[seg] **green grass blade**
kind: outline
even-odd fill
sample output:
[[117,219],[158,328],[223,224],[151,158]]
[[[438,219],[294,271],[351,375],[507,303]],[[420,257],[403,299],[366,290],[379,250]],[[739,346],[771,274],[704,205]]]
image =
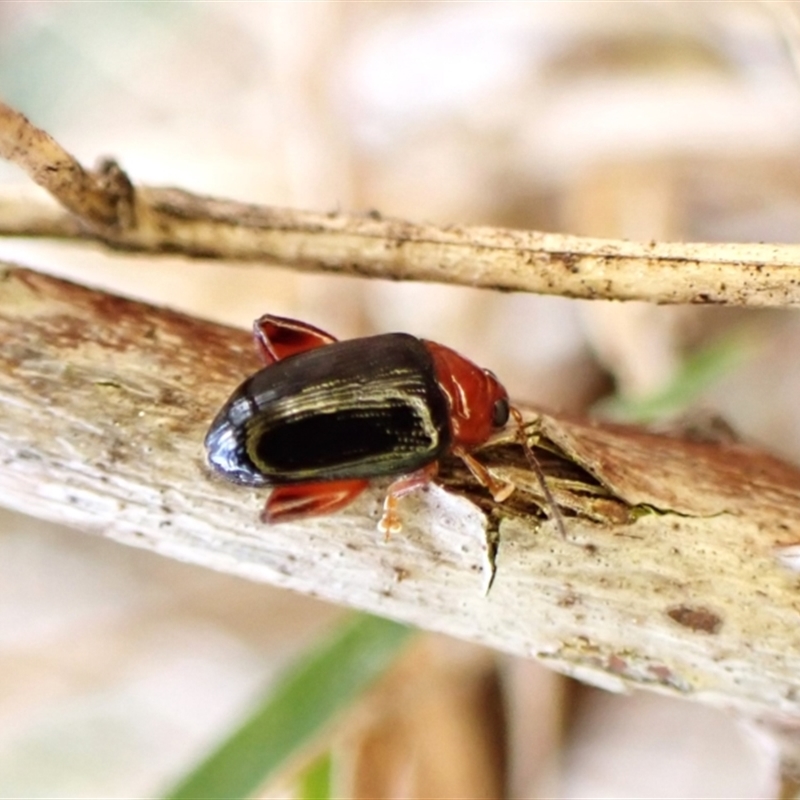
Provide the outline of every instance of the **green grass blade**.
[[640,399],[631,399],[615,396],[605,399],[592,409],[604,417],[626,422],[645,423],[659,420],[678,413],[695,401],[700,394],[723,376],[730,373],[753,355],[757,347],[755,342],[746,338],[741,332],[736,332],[710,344],[687,357],[675,378],[664,390]]
[[329,750],[309,765],[302,774],[299,781],[298,800],[331,800],[332,794],[332,757]]
[[309,743],[321,730],[361,692],[390,666],[412,631],[397,623],[371,616],[360,615],[342,626],[332,637],[294,664],[277,683],[252,714],[231,736],[165,795],[166,800],[205,800],[225,798],[245,798],[251,795],[281,768],[288,759]]

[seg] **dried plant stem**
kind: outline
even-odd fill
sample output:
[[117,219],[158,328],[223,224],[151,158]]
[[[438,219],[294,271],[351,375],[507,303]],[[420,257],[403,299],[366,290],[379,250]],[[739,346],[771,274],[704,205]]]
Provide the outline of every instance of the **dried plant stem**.
[[[0,264],[0,497],[6,506],[209,567],[290,588],[544,661],[557,669],[610,688],[646,687],[777,719],[800,715],[800,632],[796,575],[777,557],[800,538],[800,472],[758,451],[728,444],[699,444],[623,428],[541,415],[529,433],[549,445],[539,456],[554,499],[566,519],[567,539],[543,512],[542,486],[528,466],[516,429],[478,454],[498,479],[512,481],[517,488],[508,500],[497,504],[456,459],[443,463],[439,485],[401,500],[404,531],[386,543],[375,529],[382,497],[378,486],[340,514],[267,528],[257,519],[266,493],[222,483],[205,468],[202,440],[210,419],[235,384],[257,366],[249,334],[98,292],[23,269]],[[497,577],[488,598],[484,593],[492,546],[497,546]]]
[[87,224],[102,230],[120,226],[124,222],[129,222],[121,208],[122,203],[131,199],[132,188],[123,174],[112,162],[107,162],[96,173],[86,171],[79,162],[46,132],[36,127],[23,115],[0,101],[0,155],[24,169],[36,183],[49,191],[65,208]]
[[21,209],[16,201],[0,198],[0,234],[64,237],[91,237],[111,247],[146,253],[181,253],[187,256],[281,264],[299,268],[403,280],[432,281],[512,291],[525,291],[582,298],[633,299],[664,303],[709,303],[748,306],[782,306],[800,303],[800,247],[793,245],[631,242],[483,227],[439,227],[371,216],[315,213],[245,204],[195,195],[177,189],[133,186],[120,168],[108,160],[95,172],[87,171],[55,141],[19,113],[0,103],[0,155],[18,164],[72,214],[55,214],[46,205],[29,202]]

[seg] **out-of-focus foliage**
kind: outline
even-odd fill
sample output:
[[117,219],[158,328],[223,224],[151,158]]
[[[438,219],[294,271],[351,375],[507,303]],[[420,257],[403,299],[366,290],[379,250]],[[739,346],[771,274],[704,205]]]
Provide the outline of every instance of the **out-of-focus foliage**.
[[[411,632],[404,626],[374,617],[362,616],[343,625],[332,637],[292,666],[235,732],[166,795],[171,800],[230,797],[248,797],[313,740],[350,703],[392,663]],[[330,768],[323,763],[305,777],[313,784],[322,783]]]

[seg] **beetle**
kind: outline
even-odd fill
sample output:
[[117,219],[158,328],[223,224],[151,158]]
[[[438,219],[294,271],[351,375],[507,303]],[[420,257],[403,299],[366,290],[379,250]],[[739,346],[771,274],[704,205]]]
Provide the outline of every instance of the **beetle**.
[[240,485],[273,489],[260,518],[268,523],[337,511],[353,501],[375,478],[392,476],[378,529],[387,534],[401,531],[396,499],[426,484],[436,475],[439,460],[449,452],[459,457],[498,502],[510,496],[514,485],[497,480],[469,453],[508,423],[510,408],[507,392],[494,375],[443,345],[398,332],[339,342],[331,335],[307,323],[268,314],[254,321],[255,348],[266,366],[239,385],[215,417],[205,438],[209,465],[223,477]]

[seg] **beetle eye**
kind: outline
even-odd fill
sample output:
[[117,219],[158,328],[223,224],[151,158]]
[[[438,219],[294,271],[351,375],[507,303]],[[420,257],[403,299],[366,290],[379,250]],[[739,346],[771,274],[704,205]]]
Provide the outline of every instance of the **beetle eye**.
[[507,399],[502,398],[495,401],[492,414],[492,424],[496,427],[503,427],[507,422],[509,418],[509,405]]

